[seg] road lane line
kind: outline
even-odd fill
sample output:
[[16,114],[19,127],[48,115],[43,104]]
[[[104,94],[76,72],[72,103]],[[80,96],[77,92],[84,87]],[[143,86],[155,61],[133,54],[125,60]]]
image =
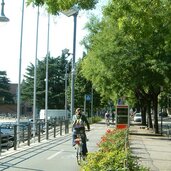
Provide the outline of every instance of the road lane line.
[[60,151],[48,157],[47,160],[51,160],[52,159],[64,151],[62,150],[60,150]]

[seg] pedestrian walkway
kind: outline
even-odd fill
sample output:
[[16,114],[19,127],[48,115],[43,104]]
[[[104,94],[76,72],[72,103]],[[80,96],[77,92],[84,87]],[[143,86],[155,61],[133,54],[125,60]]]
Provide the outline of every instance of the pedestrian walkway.
[[171,138],[167,137],[168,136],[155,135],[152,130],[148,130],[144,128],[139,125],[131,125],[130,128],[130,146],[132,151],[134,155],[139,157],[139,160],[140,164],[150,169],[150,171],[171,171]]

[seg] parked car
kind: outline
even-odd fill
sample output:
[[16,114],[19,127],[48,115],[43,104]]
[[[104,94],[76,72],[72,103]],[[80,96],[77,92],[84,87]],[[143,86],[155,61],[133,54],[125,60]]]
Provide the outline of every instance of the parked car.
[[0,132],[0,143],[1,147],[7,147],[8,146],[10,148],[14,146],[14,136],[9,134],[5,134],[2,132]]
[[7,134],[14,135],[14,128],[13,124],[3,124],[0,126],[0,130],[3,134]]
[[168,115],[168,113],[166,112],[160,112],[159,114],[160,118],[162,116],[163,117],[167,117]]
[[133,118],[134,122],[141,122],[142,120],[142,118],[141,113],[136,113],[134,116],[134,120]]

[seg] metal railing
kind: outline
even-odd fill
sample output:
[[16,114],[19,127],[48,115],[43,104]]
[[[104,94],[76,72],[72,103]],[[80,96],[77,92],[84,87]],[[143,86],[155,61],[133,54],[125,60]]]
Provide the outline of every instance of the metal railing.
[[[69,127],[70,121],[68,118],[67,120],[64,118],[55,118],[51,120],[48,120],[47,127],[45,127],[45,123],[44,122],[38,121],[36,123],[35,137],[34,137],[33,136],[33,123],[29,122],[22,123],[22,121],[19,125],[12,123],[8,124],[4,124],[0,126],[0,131],[4,133],[2,134],[0,134],[0,155],[3,151],[4,152],[10,148],[14,148],[14,150],[17,150],[18,146],[17,145],[21,146],[25,146],[26,145],[30,146],[31,143],[39,142],[39,143],[43,140],[47,139],[48,141],[49,137],[57,138],[56,137],[57,135],[61,136],[64,134],[68,134],[69,132]],[[19,140],[17,140],[17,126],[19,126]],[[6,132],[4,131],[6,128]],[[33,137],[34,139],[34,141],[33,142]]]

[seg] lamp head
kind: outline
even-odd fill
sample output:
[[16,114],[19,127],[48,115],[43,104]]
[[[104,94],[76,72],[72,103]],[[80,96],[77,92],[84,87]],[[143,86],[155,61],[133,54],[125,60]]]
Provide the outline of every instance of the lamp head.
[[10,20],[5,16],[1,15],[0,18],[0,22],[8,22]]
[[0,22],[8,22],[10,20],[5,16],[4,11],[4,4],[5,6],[4,0],[2,0],[1,7],[1,13],[0,18]]
[[66,48],[62,50],[62,54],[66,55],[69,54],[69,49]]
[[72,16],[77,15],[79,11],[79,8],[75,6],[74,6],[68,10],[62,11],[63,14],[69,17]]

